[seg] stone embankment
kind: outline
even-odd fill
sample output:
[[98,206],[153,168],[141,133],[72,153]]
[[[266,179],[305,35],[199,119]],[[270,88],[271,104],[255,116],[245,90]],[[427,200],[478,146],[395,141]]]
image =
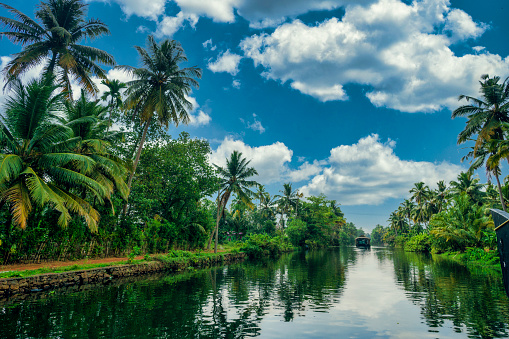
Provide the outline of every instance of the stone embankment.
[[76,286],[90,284],[104,284],[116,279],[160,272],[179,272],[189,267],[202,268],[218,264],[225,264],[242,260],[246,257],[244,253],[237,253],[235,254],[226,254],[215,257],[195,258],[190,258],[187,260],[166,262],[154,261],[144,263],[120,265],[59,273],[51,273],[19,278],[4,278],[0,279],[0,300],[13,295],[45,291],[72,286]]

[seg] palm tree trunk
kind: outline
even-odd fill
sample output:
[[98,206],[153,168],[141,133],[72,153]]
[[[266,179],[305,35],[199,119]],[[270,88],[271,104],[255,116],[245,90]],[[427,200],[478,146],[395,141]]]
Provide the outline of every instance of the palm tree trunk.
[[129,196],[133,178],[141,155],[141,153],[147,133],[149,127],[150,121],[146,121],[145,125],[141,139],[139,143],[138,149],[136,155],[133,165],[133,168],[129,178],[127,186],[128,186],[128,195],[123,209],[123,213],[121,213],[125,216],[127,211],[128,201]]
[[52,57],[49,64],[48,65],[47,69],[44,71],[43,76],[46,80],[48,83],[51,78],[51,77],[54,73],[54,69],[56,64],[56,60],[58,53],[53,52],[52,55]]
[[502,189],[499,178],[498,174],[495,170],[495,176],[497,183],[499,194],[500,201],[502,206],[503,210],[506,211],[506,209],[502,193]]

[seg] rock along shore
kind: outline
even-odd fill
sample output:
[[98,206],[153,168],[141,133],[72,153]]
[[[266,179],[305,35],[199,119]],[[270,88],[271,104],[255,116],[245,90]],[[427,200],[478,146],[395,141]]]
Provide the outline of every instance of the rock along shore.
[[246,257],[244,253],[228,253],[223,255],[219,255],[215,257],[193,258],[186,258],[180,261],[165,262],[153,261],[144,263],[119,265],[84,270],[80,270],[58,273],[49,273],[27,277],[9,278],[0,278],[0,300],[5,299],[17,294],[25,294],[37,292],[46,291],[73,286],[92,284],[104,284],[120,278],[129,277],[161,272],[179,272],[189,267],[202,268],[212,266],[218,264],[225,264],[243,260]]

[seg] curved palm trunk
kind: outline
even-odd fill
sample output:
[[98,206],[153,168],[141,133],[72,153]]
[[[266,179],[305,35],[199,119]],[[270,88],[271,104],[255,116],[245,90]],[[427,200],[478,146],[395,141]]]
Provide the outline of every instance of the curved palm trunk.
[[498,174],[495,170],[495,177],[497,182],[497,186],[498,188],[500,201],[503,209],[506,213],[506,208],[503,197],[502,193],[502,189]]
[[49,83],[52,78],[56,64],[56,60],[58,53],[53,53],[50,62],[45,70],[43,74],[43,76],[46,80],[46,81],[48,85]]
[[147,121],[144,128],[143,133],[141,138],[133,165],[133,168],[129,178],[127,186],[128,186],[128,194],[123,210],[122,214],[125,216],[127,211],[128,204],[128,200],[130,193],[132,182],[141,154],[142,149],[145,141],[150,121]]

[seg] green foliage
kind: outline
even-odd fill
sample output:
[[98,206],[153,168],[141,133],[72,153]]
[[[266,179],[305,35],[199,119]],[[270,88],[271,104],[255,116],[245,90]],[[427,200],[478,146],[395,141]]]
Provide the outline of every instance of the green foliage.
[[428,253],[431,251],[432,241],[433,239],[431,235],[424,233],[422,234],[416,235],[412,237],[405,243],[404,247],[405,251],[411,252],[415,252]]
[[497,250],[492,250],[480,248],[476,248],[468,247],[465,253],[467,261],[472,262],[479,262],[483,264],[490,265],[494,265],[498,264],[500,259]]
[[244,246],[240,249],[251,259],[271,258],[275,258],[285,252],[291,251],[293,248],[288,238],[283,236],[270,237],[269,235],[261,234],[252,234],[246,238]]
[[292,219],[288,224],[286,231],[288,237],[293,246],[301,247],[305,244],[306,238],[306,234],[308,230],[307,225],[305,222],[299,219]]

